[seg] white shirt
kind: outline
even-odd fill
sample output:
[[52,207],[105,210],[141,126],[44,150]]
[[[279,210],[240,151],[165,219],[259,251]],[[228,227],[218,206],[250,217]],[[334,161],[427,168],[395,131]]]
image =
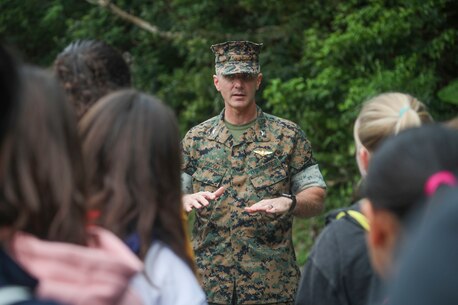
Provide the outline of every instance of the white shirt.
[[164,243],[156,240],[147,253],[145,260],[145,272],[136,276],[132,281],[132,288],[139,294],[145,305],[206,305],[207,303],[205,294],[202,289],[194,274],[187,264],[180,258]]

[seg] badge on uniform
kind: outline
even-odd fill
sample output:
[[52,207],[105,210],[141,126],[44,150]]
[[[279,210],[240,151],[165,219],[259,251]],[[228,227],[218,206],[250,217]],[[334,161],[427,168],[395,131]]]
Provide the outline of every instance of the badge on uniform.
[[264,156],[269,155],[273,153],[273,151],[271,151],[263,149],[255,149],[254,152],[255,153],[259,155]]

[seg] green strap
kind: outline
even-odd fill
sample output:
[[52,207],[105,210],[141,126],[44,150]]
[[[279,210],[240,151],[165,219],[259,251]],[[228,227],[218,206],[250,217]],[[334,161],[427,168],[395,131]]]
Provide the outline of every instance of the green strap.
[[12,304],[23,301],[32,299],[32,295],[30,291],[27,287],[19,286],[6,286],[0,288],[0,305],[5,305]]
[[349,210],[347,211],[343,211],[339,213],[336,217],[336,219],[339,219],[347,215],[355,220],[364,230],[369,231],[370,229],[369,223],[366,217],[360,212],[353,210]]

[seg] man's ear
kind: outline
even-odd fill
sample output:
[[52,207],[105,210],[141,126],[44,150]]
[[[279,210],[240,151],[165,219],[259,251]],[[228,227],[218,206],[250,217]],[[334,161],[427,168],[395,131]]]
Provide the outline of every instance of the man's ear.
[[258,90],[262,81],[263,76],[262,73],[259,73],[256,80],[256,90]]
[[220,91],[219,83],[219,79],[217,75],[213,75],[213,79],[214,85],[218,92],[219,91]]

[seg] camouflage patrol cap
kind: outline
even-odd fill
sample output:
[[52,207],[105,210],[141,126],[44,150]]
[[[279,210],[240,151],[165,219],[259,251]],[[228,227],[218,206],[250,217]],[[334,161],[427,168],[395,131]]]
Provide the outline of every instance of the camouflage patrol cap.
[[259,60],[258,59],[262,44],[255,43],[248,41],[230,41],[217,44],[211,46],[211,49],[215,55],[215,68],[216,74],[228,75],[232,74],[241,73],[258,74],[260,70]]

